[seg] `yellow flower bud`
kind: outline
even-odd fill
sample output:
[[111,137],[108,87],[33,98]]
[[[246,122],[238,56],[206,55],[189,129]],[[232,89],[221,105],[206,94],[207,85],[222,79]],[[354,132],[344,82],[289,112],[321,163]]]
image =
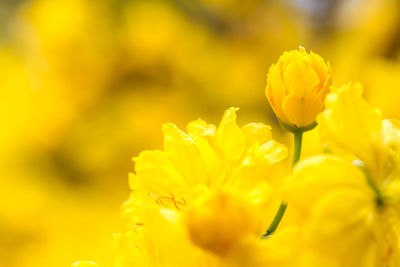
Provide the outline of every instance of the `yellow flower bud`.
[[257,232],[259,224],[256,218],[254,206],[244,198],[228,192],[218,192],[206,198],[196,204],[188,210],[186,215],[185,220],[189,235],[193,243],[202,248],[219,255],[226,255],[234,246],[239,244],[246,237]]
[[323,58],[313,52],[307,53],[304,48],[286,52],[279,58],[278,62],[270,67],[267,78],[266,95],[274,112],[281,122],[293,128],[301,128],[306,127],[314,123],[317,115],[323,110],[324,104],[324,100],[329,90],[332,80],[332,72],[330,64],[324,62]]

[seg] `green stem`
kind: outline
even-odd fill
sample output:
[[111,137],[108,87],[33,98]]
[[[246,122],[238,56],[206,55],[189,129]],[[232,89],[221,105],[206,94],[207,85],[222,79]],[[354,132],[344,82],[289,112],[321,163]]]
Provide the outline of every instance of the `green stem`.
[[292,169],[295,165],[300,159],[302,147],[303,132],[302,130],[298,130],[293,133],[294,135],[294,147],[292,165]]
[[[269,236],[275,232],[282,219],[284,215],[288,205],[286,202],[282,202],[272,222],[262,237],[265,238],[269,237]],[[299,129],[299,130],[293,132],[294,136],[294,147],[292,164],[292,168],[294,167],[296,163],[300,160],[302,145],[302,143],[303,131]]]
[[264,233],[262,237],[265,238],[269,237],[272,233],[274,233],[283,217],[285,213],[287,207],[287,203],[283,202],[282,202],[272,222],[265,233]]

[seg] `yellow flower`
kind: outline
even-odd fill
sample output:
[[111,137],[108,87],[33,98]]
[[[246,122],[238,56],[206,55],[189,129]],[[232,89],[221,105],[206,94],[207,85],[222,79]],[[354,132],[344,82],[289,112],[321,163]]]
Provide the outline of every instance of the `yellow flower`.
[[290,204],[302,213],[304,226],[302,234],[305,243],[315,254],[323,255],[331,260],[337,266],[372,266],[376,267],[400,266],[400,251],[399,247],[400,229],[400,200],[399,195],[400,175],[400,133],[399,122],[386,120],[382,120],[379,111],[369,106],[362,98],[362,87],[358,84],[350,84],[336,90],[327,99],[326,104],[327,108],[318,118],[323,138],[326,142],[330,150],[344,156],[325,155],[308,159],[296,166],[286,190]]
[[398,181],[385,186],[381,184],[378,192],[369,183],[368,179],[360,168],[343,159],[331,155],[327,156],[323,155],[307,159],[296,166],[287,189],[287,195],[290,205],[300,211],[303,216],[304,227],[301,236],[304,240],[303,246],[311,249],[314,254],[325,256],[338,266],[377,266],[381,267],[392,266],[400,266],[399,239],[400,215],[399,211],[400,205],[399,199],[390,198],[388,192],[393,192],[392,188]]
[[266,90],[265,92],[272,108],[280,121],[292,127],[300,128],[308,126],[315,122],[316,117],[323,109],[324,100],[329,90],[332,79],[332,71],[329,63],[325,63],[321,57],[313,52],[308,53],[301,47],[298,51],[295,50],[283,53],[276,64],[271,66],[268,73]]
[[206,191],[223,188],[236,188],[245,194],[260,194],[270,191],[267,181],[273,181],[274,168],[287,156],[287,148],[272,139],[270,127],[261,123],[250,123],[240,128],[236,123],[236,114],[237,108],[230,108],[225,113],[218,128],[201,120],[197,120],[188,124],[188,133],[183,132],[171,123],[163,124],[164,140],[164,150],[144,151],[135,159],[135,174],[131,174],[130,181],[133,195],[126,205],[127,211],[131,212],[137,216],[136,209],[144,205],[163,207],[181,211],[198,196],[203,195]]
[[275,180],[275,171],[280,173],[281,169],[280,163],[286,158],[287,151],[286,147],[272,140],[271,128],[263,123],[249,123],[240,128],[236,123],[236,108],[229,108],[225,113],[218,127],[198,119],[188,124],[186,134],[171,123],[163,124],[164,140],[164,150],[144,151],[135,159],[135,173],[130,176],[131,197],[124,206],[125,216],[128,222],[128,231],[114,236],[114,267],[141,266],[145,267],[206,266],[283,266],[291,251],[291,241],[297,233],[293,228],[284,231],[269,239],[261,239],[262,234],[273,217],[275,209],[270,207],[279,203],[268,182]]
[[279,168],[279,164],[287,155],[286,147],[272,140],[271,128],[261,123],[250,123],[240,128],[236,123],[236,108],[229,108],[225,113],[218,128],[199,119],[188,124],[187,133],[178,129],[174,124],[168,123],[163,125],[164,139],[164,150],[144,151],[135,160],[135,173],[130,176],[131,196],[125,207],[125,213],[130,231],[125,234],[116,236],[116,266],[142,265],[155,266],[159,263],[163,266],[218,266],[222,262],[230,262],[231,266],[243,266],[247,262],[252,262],[253,266],[263,266],[271,261],[277,266],[289,251],[285,250],[269,254],[265,252],[282,246],[271,246],[272,242],[260,238],[262,233],[272,219],[274,210],[271,206],[278,203],[279,198],[275,199],[268,182],[273,179],[275,168]]

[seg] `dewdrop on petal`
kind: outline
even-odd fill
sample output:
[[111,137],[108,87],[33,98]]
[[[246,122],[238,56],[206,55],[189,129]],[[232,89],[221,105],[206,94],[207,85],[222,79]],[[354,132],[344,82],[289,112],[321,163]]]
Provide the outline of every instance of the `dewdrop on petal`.
[[283,125],[290,129],[305,128],[315,123],[316,117],[324,108],[324,101],[332,81],[332,72],[330,64],[325,62],[322,57],[312,52],[308,53],[301,46],[298,50],[293,50],[282,54],[277,63],[272,65],[269,70],[267,77],[267,84],[265,92],[272,108],[278,118]]

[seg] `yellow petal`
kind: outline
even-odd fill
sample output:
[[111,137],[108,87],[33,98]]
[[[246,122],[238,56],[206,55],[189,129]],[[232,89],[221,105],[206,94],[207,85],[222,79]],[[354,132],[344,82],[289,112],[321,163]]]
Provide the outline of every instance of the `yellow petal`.
[[242,131],[246,141],[246,146],[247,148],[251,147],[254,143],[264,144],[266,142],[271,140],[272,136],[271,127],[262,123],[251,123],[244,125],[241,130],[243,130]]
[[250,238],[237,245],[231,252],[231,254],[227,260],[229,264],[226,266],[239,267],[245,267],[249,266],[254,267],[263,267],[268,266],[279,267],[288,266],[287,264],[292,254],[292,251],[298,237],[298,230],[286,229],[267,239],[254,238]]
[[217,130],[217,139],[223,151],[225,156],[233,160],[237,160],[241,158],[244,152],[245,148],[245,138],[240,128],[236,123],[236,112],[239,108],[228,108],[225,112],[219,126]]
[[186,191],[188,187],[188,182],[177,170],[170,160],[166,152],[154,150],[156,151],[143,151],[135,160],[135,170],[136,174],[135,179],[131,181],[136,187],[138,182],[139,184],[145,187],[147,191],[159,196],[169,196],[172,191],[180,193]]
[[194,141],[186,134],[182,131],[177,128],[175,124],[169,123],[163,124],[164,140],[164,150],[168,155],[171,161],[174,166],[181,174],[185,179],[189,185],[195,185],[199,184],[204,183],[206,179],[205,174],[205,167],[199,151]]
[[123,234],[115,234],[113,237],[113,258],[114,266],[118,267],[139,266],[148,267],[155,266],[157,262],[156,250],[150,241],[141,234],[134,232],[129,231]]
[[323,266],[326,267],[344,267],[340,265],[340,260],[336,259],[333,259],[317,251],[315,251],[303,245],[303,246],[297,249],[294,255],[291,256],[290,262],[289,266],[298,267]]
[[205,166],[205,170],[206,178],[204,182],[211,187],[217,185],[220,181],[224,170],[223,169],[222,161],[219,155],[214,148],[210,143],[209,139],[201,136],[193,138],[194,140],[200,153],[200,154]]
[[213,186],[218,184],[222,171],[222,162],[217,152],[215,136],[216,128],[213,124],[208,124],[204,121],[199,119],[195,121],[190,122],[187,127],[189,136],[193,139],[198,149],[202,159],[205,165],[206,175],[206,184]]
[[332,150],[339,153],[343,153],[352,154],[364,161],[375,177],[378,172],[380,160],[383,156],[381,150],[382,146],[381,139],[381,114],[378,110],[371,107],[362,99],[362,87],[360,83],[348,84],[338,89],[336,93],[328,95],[326,102],[326,110],[318,117],[322,139],[328,146]]
[[286,89],[283,83],[282,78],[281,68],[277,65],[272,65],[268,71],[267,80],[267,84],[266,88],[265,93],[270,104],[277,117],[281,120],[287,123],[291,123],[286,117],[282,109],[282,104],[283,100],[286,95]]
[[271,164],[277,163],[282,161],[286,158],[288,154],[288,150],[286,146],[277,142],[273,140],[270,141],[265,143],[259,147],[259,152],[261,156]]
[[311,91],[321,82],[318,75],[311,66],[308,65],[303,55],[299,52],[295,51],[294,56],[290,60],[287,65],[283,70],[283,80],[287,91],[286,95],[294,94],[299,98],[307,98]]
[[162,209],[148,209],[145,213],[144,222],[146,233],[153,242],[157,250],[158,256],[160,260],[161,266],[175,266],[179,267],[190,266],[196,267],[197,266],[204,266],[204,259],[202,256],[202,251],[194,246],[190,241],[183,225],[180,221],[178,214],[170,210]]
[[283,111],[288,119],[292,122],[291,123],[299,127],[306,126],[312,124],[315,120],[316,116],[323,108],[323,104],[318,96],[314,94],[309,94],[305,96],[301,95],[293,94],[289,94],[291,95],[287,96],[282,104]]
[[192,137],[201,136],[214,136],[215,134],[216,129],[215,125],[211,124],[208,124],[204,121],[200,119],[193,121],[188,124],[187,129],[188,134]]
[[320,82],[317,86],[316,89],[320,92],[318,93],[322,94],[321,99],[325,99],[325,97],[329,90],[329,85],[331,84],[332,80],[332,69],[329,63],[329,62],[325,64],[325,63],[322,57],[310,51],[308,64],[312,67],[314,71],[318,74]]
[[[267,183],[275,182],[276,177],[272,175],[273,168],[287,157],[288,150],[285,146],[273,140],[264,143],[261,147],[257,142],[252,146],[246,154],[242,161],[236,169],[234,173],[230,175],[228,180],[226,180],[226,185],[240,188],[245,191],[248,190],[253,190],[261,182],[269,182]],[[280,175],[280,185],[284,179]],[[278,168],[283,166],[276,166]]]
[[310,207],[311,211],[310,219],[305,227],[305,237],[312,247],[317,251],[333,258],[337,258],[345,266],[377,266],[379,259],[378,247],[374,235],[375,228],[378,227],[378,220],[374,198],[355,188],[340,188],[329,192],[323,196]]
[[322,155],[310,158],[300,162],[295,168],[285,188],[285,194],[291,204],[297,207],[305,214],[309,214],[310,208],[319,199],[330,191],[340,188],[355,188],[360,191],[373,198],[373,191],[369,188],[364,174],[359,168],[344,160],[338,157],[327,155]]
[[384,120],[382,123],[382,132],[385,151],[385,157],[382,157],[383,172],[383,176],[385,179],[384,183],[387,183],[393,180],[400,180],[400,121],[396,120]]

